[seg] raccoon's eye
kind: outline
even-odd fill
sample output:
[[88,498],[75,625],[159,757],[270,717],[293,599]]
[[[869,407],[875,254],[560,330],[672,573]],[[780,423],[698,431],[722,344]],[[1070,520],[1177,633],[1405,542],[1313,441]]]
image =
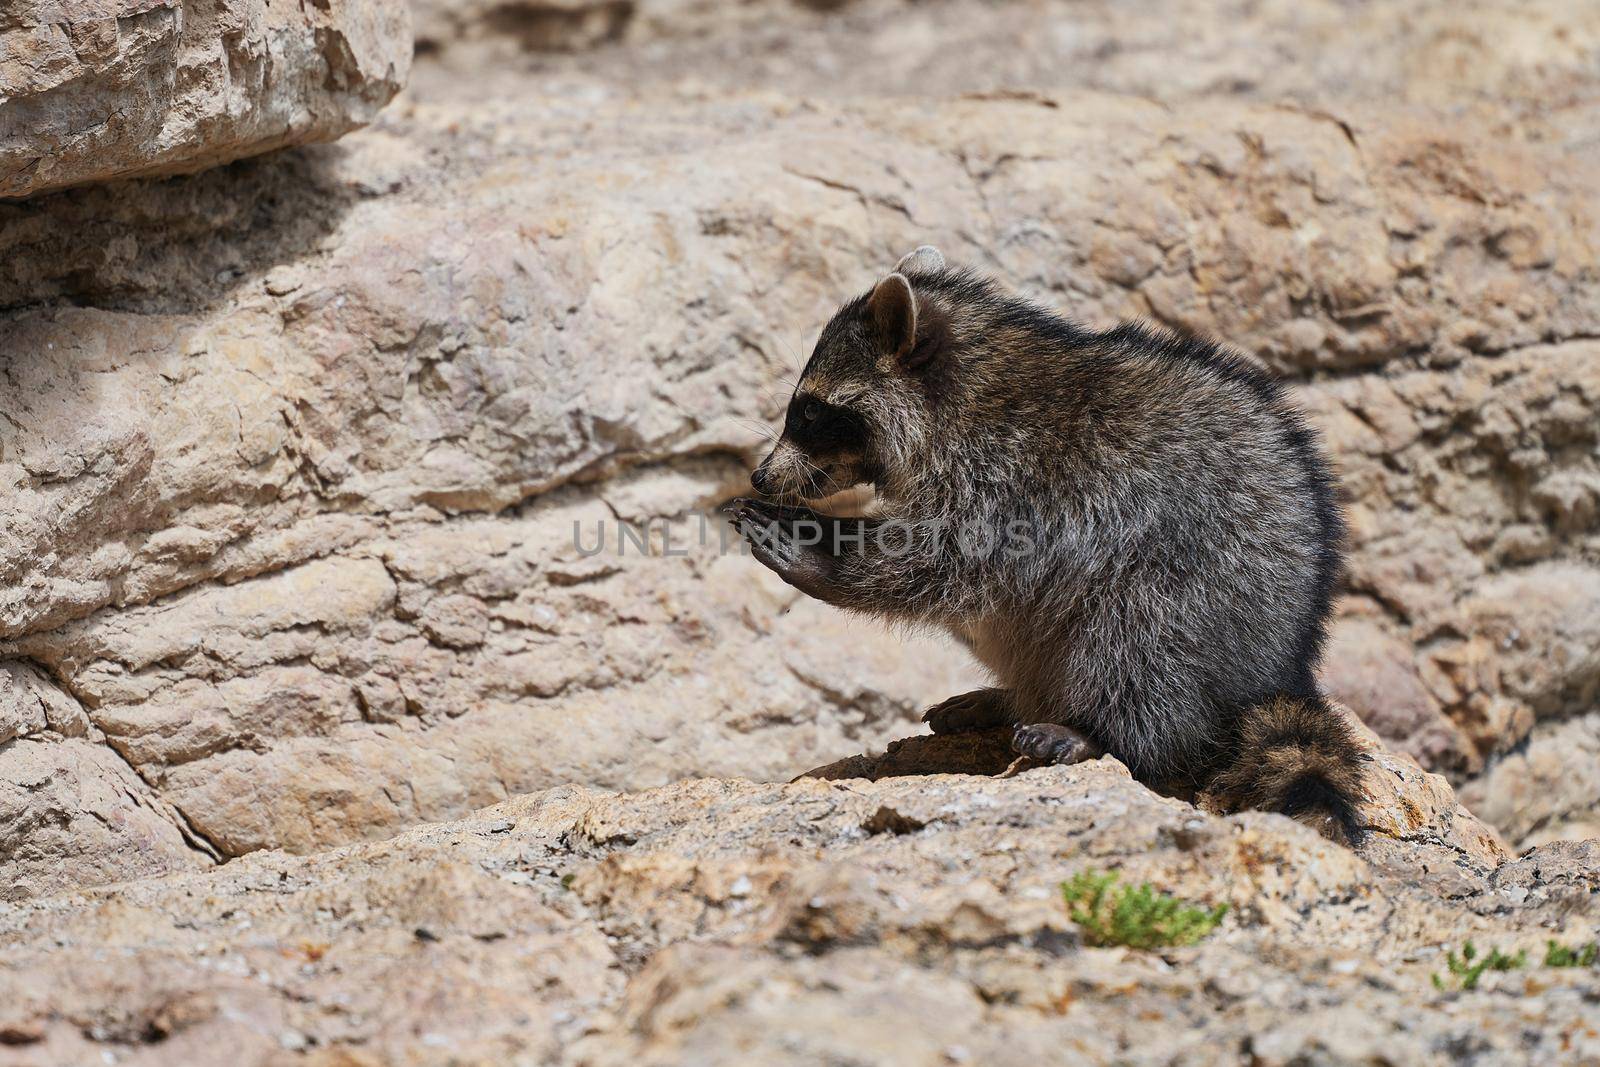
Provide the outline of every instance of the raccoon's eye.
[[806,422],[814,422],[822,415],[822,409],[820,404],[813,400],[806,403],[802,411],[802,415]]

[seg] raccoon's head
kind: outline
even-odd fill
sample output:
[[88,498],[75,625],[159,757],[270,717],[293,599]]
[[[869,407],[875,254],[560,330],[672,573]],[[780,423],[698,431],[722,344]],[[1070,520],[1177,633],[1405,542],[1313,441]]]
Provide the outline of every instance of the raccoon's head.
[[944,271],[944,258],[932,246],[922,246],[907,256],[869,292],[842,307],[823,330],[789,403],[781,438],[752,475],[752,486],[765,496],[814,500],[866,483],[879,483],[885,470],[906,447],[907,422],[915,418],[912,401],[917,379],[937,361],[949,338],[942,309],[915,293],[910,279]]

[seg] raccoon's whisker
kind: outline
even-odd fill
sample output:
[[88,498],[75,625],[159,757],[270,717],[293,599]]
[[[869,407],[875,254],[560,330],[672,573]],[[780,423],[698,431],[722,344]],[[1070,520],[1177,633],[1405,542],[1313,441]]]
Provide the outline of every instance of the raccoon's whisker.
[[803,365],[800,359],[798,351],[780,336],[777,339],[787,352],[789,357],[789,362],[795,379],[797,380],[802,375],[803,369]]
[[778,393],[775,387],[763,387],[766,398],[776,411],[782,412],[787,406],[789,397],[793,395],[796,387],[781,382],[776,385],[787,387],[787,395]]
[[755,434],[767,442],[774,445],[779,439],[779,433],[768,424],[759,420],[747,419],[740,417],[729,417],[729,421],[734,422],[742,428]]

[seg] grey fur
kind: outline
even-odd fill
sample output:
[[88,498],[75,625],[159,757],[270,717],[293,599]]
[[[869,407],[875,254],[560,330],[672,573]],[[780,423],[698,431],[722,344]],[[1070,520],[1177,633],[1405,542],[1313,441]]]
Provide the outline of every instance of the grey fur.
[[[902,273],[842,308],[826,328],[798,385],[776,460],[757,471],[757,486],[776,496],[809,500],[863,481],[876,485],[881,519],[830,519],[748,500],[739,506],[742,529],[765,531],[755,555],[800,589],[837,605],[897,621],[942,626],[962,640],[994,675],[1000,689],[958,697],[959,711],[929,713],[936,729],[1006,722],[1067,726],[1125,761],[1141,779],[1203,784],[1240,760],[1241,721],[1273,697],[1320,705],[1313,676],[1340,562],[1341,522],[1320,450],[1297,410],[1269,377],[1217,346],[1131,326],[1098,334],[1080,329],[970,273],[948,270],[934,249],[918,249],[899,263],[915,301],[905,321],[883,322]],[[954,551],[949,538],[928,537],[909,551],[891,555],[870,536],[884,522],[1028,530],[1037,549],[1014,555]],[[803,515],[818,518],[836,540],[800,546],[791,525]],[[791,473],[803,467],[823,474],[804,485]]]

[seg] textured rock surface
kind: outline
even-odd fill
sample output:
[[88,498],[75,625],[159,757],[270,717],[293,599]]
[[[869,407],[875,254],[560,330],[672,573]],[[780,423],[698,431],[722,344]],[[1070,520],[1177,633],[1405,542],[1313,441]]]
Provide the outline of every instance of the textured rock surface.
[[[35,695],[0,718],[16,746],[0,757],[64,768],[57,791],[16,793],[0,826],[0,855],[61,855],[59,864],[3,870],[10,897],[104,879],[108,847],[155,871],[271,847],[310,851],[568,781],[635,789],[698,774],[776,779],[908,733],[922,705],[972,683],[971,667],[943,641],[889,633],[796,598],[753,564],[700,542],[697,514],[740,488],[749,451],[824,315],[907,248],[927,239],[1092,323],[1139,315],[1231,339],[1295,381],[1338,455],[1353,503],[1353,583],[1326,668],[1330,686],[1393,744],[1465,784],[1466,795],[1517,843],[1593,835],[1600,801],[1593,765],[1600,615],[1600,230],[1600,83],[1594,11],[1499,5],[1254,5],[1235,20],[1203,19],[1184,5],[946,3],[612,5],[620,28],[558,43],[616,42],[582,55],[524,54],[510,27],[457,7],[404,98],[338,145],[297,150],[177,180],[92,187],[0,209],[0,662]],[[656,554],[616,553],[618,520],[653,521]],[[575,2],[501,9],[591,19],[607,5]],[[109,836],[56,834],[64,818]]]
[[413,50],[408,9],[403,0],[325,0],[308,4],[206,0],[48,0],[10,5],[0,12],[0,197],[20,197],[87,182],[135,176],[191,172],[286,145],[329,140],[365,122],[403,86]]
[[[1443,951],[1469,939],[1509,951],[1596,936],[1600,902],[1592,845],[1552,844],[1519,861],[1456,843],[1493,838],[1455,805],[1443,780],[1406,772],[1370,814],[1374,843],[1358,856],[1277,815],[1217,817],[1150,793],[1109,760],[997,779],[948,775],[767,784],[702,779],[629,796],[572,786],[514,799],[465,820],[306,858],[259,852],[220,869],[0,907],[0,1029],[9,1063],[31,1067],[101,1061],[172,1066],[213,1062],[220,1047],[237,1063],[892,1064],[1086,1062],[1158,1063],[1457,1062],[1586,1062],[1600,1056],[1594,1020],[1600,969],[1491,973],[1470,993],[1433,989]],[[1059,898],[1059,883],[1087,868],[1114,869],[1190,900],[1231,905],[1222,927],[1201,945],[1152,953],[1085,946]]]
[[[753,81],[828,95],[953,93],[1011,87],[1078,87],[1167,100],[1217,95],[1303,103],[1360,99],[1459,108],[1485,100],[1549,114],[1592,99],[1600,37],[1600,11],[1586,4],[1489,0],[1347,3],[1329,0],[738,0],[413,0],[419,48],[454,72],[482,77],[484,56],[517,70],[628,73],[631,81],[691,77],[698,85],[745,87]],[[626,46],[598,59],[586,55],[569,62],[543,54],[519,63],[517,53],[573,52],[612,41]]]
[[114,751],[89,739],[91,728],[81,708],[32,670],[14,664],[0,668],[0,838],[6,849],[0,868],[0,900],[24,899],[68,884],[112,882],[166,871],[207,866],[214,856],[188,832],[177,812],[162,801]]

